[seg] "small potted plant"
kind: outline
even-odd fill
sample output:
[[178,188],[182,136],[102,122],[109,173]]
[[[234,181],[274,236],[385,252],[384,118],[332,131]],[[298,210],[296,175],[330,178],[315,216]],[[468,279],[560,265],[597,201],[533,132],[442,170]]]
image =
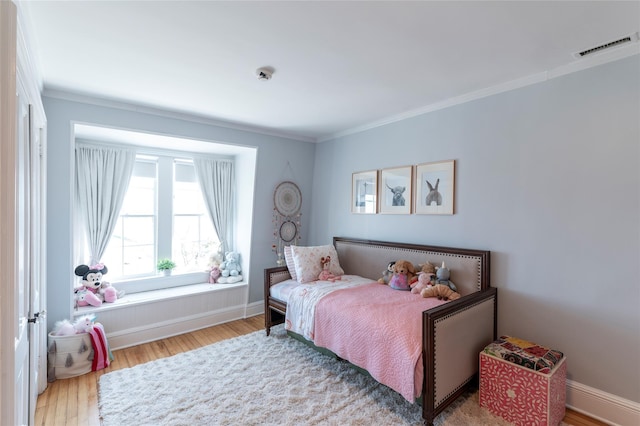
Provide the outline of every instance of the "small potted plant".
[[165,275],[171,275],[172,269],[176,266],[175,262],[168,258],[158,260],[157,269],[163,273]]

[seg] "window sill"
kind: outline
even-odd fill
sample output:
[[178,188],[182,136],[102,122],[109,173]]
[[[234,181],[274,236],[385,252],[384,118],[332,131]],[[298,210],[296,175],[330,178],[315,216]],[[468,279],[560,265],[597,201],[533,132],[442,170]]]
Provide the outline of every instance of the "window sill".
[[185,273],[175,273],[167,276],[161,275],[111,282],[112,286],[119,290],[123,290],[127,294],[132,294],[142,292],[155,292],[164,289],[168,289],[173,287],[195,285],[208,282],[209,272],[187,272]]
[[242,287],[249,286],[245,281],[231,284],[219,284],[201,283],[161,289],[130,294],[125,294],[125,296],[112,303],[104,303],[100,306],[96,307],[92,306],[78,307],[74,312],[73,316],[76,317],[88,314],[96,313],[150,303],[153,303],[162,300],[168,300],[199,294],[222,291]]

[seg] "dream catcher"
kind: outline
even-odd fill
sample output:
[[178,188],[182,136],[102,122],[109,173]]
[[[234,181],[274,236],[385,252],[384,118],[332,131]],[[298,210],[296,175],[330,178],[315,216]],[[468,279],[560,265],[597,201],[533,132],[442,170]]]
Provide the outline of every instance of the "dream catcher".
[[274,237],[275,242],[272,247],[278,257],[277,264],[280,266],[284,265],[283,252],[284,245],[296,245],[300,238],[301,212],[300,214],[302,199],[301,192],[298,186],[294,183],[290,181],[284,181],[277,186],[274,192],[274,207],[273,211]]

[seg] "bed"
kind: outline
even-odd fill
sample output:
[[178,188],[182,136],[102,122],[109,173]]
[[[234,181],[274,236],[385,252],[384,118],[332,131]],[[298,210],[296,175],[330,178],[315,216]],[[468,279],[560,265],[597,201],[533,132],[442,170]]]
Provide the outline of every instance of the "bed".
[[[313,346],[326,353],[348,361],[399,393],[409,401],[421,404],[423,418],[428,425],[433,424],[434,418],[470,387],[477,383],[478,355],[485,346],[497,338],[497,289],[490,287],[490,251],[465,249],[334,237],[333,244],[339,265],[344,271],[342,278],[334,283],[320,281],[304,284],[292,279],[288,266],[265,269],[265,328],[268,336],[272,326],[284,323],[290,335]],[[451,278],[462,297],[451,301],[443,301],[393,289],[386,285],[375,283],[389,263],[402,258],[418,265],[427,261],[439,266],[444,261],[451,272]],[[312,309],[305,314],[312,316],[310,321],[298,321],[302,294],[309,298],[309,289],[319,292]],[[396,335],[414,345],[407,350],[411,357],[394,353],[401,345],[392,340]],[[389,377],[404,377],[402,383],[388,383]],[[388,363],[389,355],[408,362]],[[373,354],[374,361],[363,360],[363,354]],[[402,368],[401,373],[386,371],[392,368]],[[382,368],[374,362],[387,361]],[[413,370],[407,372],[407,366],[394,364],[409,364]],[[410,336],[403,335],[408,329]],[[390,313],[382,319],[385,311]],[[296,326],[296,321],[305,326]]]

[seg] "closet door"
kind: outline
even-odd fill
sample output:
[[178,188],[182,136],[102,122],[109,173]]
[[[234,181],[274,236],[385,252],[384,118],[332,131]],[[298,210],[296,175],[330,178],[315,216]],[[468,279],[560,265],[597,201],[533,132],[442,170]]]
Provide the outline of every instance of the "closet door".
[[16,425],[29,424],[31,379],[30,368],[30,307],[31,293],[30,289],[31,277],[31,269],[29,256],[31,241],[31,230],[29,225],[31,220],[30,203],[31,196],[30,189],[30,138],[31,108],[23,90],[18,85],[16,104],[17,119],[16,126],[17,133],[16,160],[16,185],[14,190],[16,205],[15,229],[16,233],[15,238],[17,275],[15,301],[15,317],[16,321],[15,338],[15,403],[17,419]]
[[46,256],[46,210],[45,187],[46,189],[45,148],[46,134],[42,119],[30,104],[29,115],[29,136],[26,148],[26,159],[29,168],[25,168],[26,184],[26,192],[29,196],[28,203],[29,218],[27,234],[27,245],[26,250],[28,271],[29,303],[29,388],[29,424],[35,424],[35,411],[38,395],[46,389],[47,383],[47,324],[45,319],[46,315]]

